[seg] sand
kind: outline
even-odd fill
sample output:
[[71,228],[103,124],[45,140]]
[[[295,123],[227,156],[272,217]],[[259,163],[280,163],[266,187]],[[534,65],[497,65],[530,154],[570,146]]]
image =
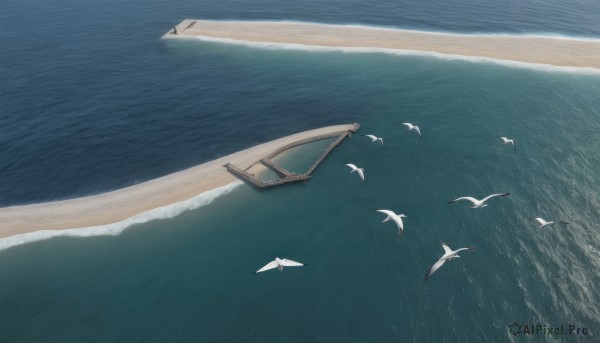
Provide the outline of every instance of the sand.
[[[187,19],[177,25],[179,33],[175,35],[166,34],[167,37],[191,37],[215,39],[228,39],[247,42],[264,43],[297,44],[311,46],[350,48],[369,48],[403,50],[438,53],[456,56],[481,57],[502,60],[567,67],[587,67],[600,69],[600,40],[523,35],[483,35],[453,34],[345,25],[332,25],[296,22],[238,21],[216,21]],[[192,27],[188,28],[193,21],[197,22]]]
[[[12,207],[0,208],[0,238],[42,230],[56,230],[88,227],[116,223],[146,211],[184,201],[204,192],[229,184],[237,180],[233,175],[226,171],[223,165],[229,162],[243,169],[248,168],[265,156],[282,146],[298,140],[318,135],[352,129],[354,125],[336,125],[298,133],[275,140],[178,172],[156,179],[125,188],[101,194],[68,200]],[[253,167],[254,173],[261,170],[257,167]]]

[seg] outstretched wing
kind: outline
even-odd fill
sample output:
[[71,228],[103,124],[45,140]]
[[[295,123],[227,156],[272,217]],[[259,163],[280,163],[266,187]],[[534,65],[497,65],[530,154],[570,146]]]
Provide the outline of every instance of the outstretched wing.
[[288,267],[301,266],[305,265],[302,263],[301,263],[286,259],[281,259],[281,265]]
[[541,226],[542,225],[546,222],[540,217],[532,217],[534,218],[529,218],[530,220],[534,220],[538,222]]
[[467,200],[471,202],[475,205],[477,203],[477,199],[476,199],[472,197],[460,197],[453,200],[448,201],[448,205],[449,204],[462,200]]
[[484,202],[492,198],[502,196],[507,196],[511,194],[509,193],[501,193],[497,194],[492,194],[488,196],[483,199],[482,198],[482,202]]
[[452,251],[446,243],[442,243],[442,246],[446,254],[452,252]]
[[359,175],[364,182],[365,179],[364,172],[362,168],[357,168],[357,171]]
[[403,226],[403,222],[401,217],[399,216],[397,216],[391,219],[396,223],[396,224],[399,230],[399,234],[402,234],[404,229]]
[[272,261],[257,271],[255,272],[257,273],[266,271],[277,267],[277,263],[276,261]]
[[350,163],[348,164],[345,165],[349,167],[353,170],[351,171],[355,171],[357,168],[357,166],[353,164]]
[[440,259],[429,269],[428,273],[425,278],[426,281],[435,271],[436,271],[444,264],[446,260],[444,259]]
[[372,141],[373,142],[378,139],[377,138],[377,137],[373,135],[369,134],[365,135],[365,136],[371,139]]
[[411,129],[412,129],[413,125],[410,123],[403,123],[401,124],[405,126],[409,129],[407,131]]
[[382,209],[376,211],[383,213],[387,215],[386,219],[383,220],[383,222],[390,220],[392,215],[396,215],[395,214],[393,211]]
[[418,126],[414,126],[415,131],[419,134],[420,138],[421,136],[420,128]]

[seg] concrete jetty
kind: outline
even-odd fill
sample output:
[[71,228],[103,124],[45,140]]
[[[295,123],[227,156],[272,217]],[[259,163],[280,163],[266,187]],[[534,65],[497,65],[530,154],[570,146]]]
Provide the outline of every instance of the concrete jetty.
[[[275,150],[259,160],[255,164],[259,163],[272,170],[280,176],[277,180],[265,181],[261,180],[248,171],[252,166],[242,169],[230,163],[225,164],[224,167],[230,172],[245,181],[250,183],[259,188],[263,189],[270,188],[281,185],[291,183],[308,181],[314,171],[335,148],[347,137],[352,133],[358,131],[360,125],[356,123],[347,130],[327,133],[301,139],[285,145]],[[295,173],[289,171],[272,160],[273,158],[286,151],[295,147],[334,137],[338,137],[335,141],[331,143],[318,159],[309,167],[307,171],[301,174]]]

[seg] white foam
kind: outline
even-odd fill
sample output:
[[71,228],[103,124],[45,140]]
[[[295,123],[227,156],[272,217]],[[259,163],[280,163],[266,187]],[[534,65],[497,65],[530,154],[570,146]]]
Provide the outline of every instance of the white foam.
[[356,53],[381,53],[402,56],[415,56],[426,57],[444,60],[457,60],[475,63],[489,63],[513,68],[532,69],[550,72],[559,72],[589,75],[600,75],[600,69],[588,67],[557,66],[548,64],[532,63],[510,60],[505,60],[487,57],[459,55],[417,50],[383,48],[359,47],[336,47],[298,44],[294,43],[282,43],[256,42],[196,35],[192,36],[182,36],[166,35],[162,38],[169,39],[194,39],[209,42],[230,44],[270,50],[297,50],[313,52],[333,52]]
[[119,222],[105,225],[59,230],[44,230],[20,234],[0,239],[0,251],[5,249],[24,244],[48,239],[56,237],[81,237],[104,236],[113,236],[118,235],[131,226],[159,219],[165,219],[172,218],[186,211],[196,209],[209,204],[218,197],[229,193],[244,182],[239,180],[226,185],[200,194],[190,199],[154,209],[144,212]]

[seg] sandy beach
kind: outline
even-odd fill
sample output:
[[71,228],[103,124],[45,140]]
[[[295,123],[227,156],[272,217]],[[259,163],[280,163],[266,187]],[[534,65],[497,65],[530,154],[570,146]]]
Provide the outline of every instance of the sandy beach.
[[[271,152],[282,146],[298,140],[318,135],[351,129],[354,125],[336,125],[302,132],[271,141],[200,165],[156,179],[125,188],[101,194],[68,200],[12,207],[0,208],[0,238],[41,230],[57,230],[104,225],[118,222],[147,211],[186,200],[204,192],[229,184],[237,180],[233,175],[226,171],[223,165],[229,162],[243,169],[247,168]],[[256,174],[260,169],[253,167],[252,171]]]
[[565,67],[586,67],[600,69],[600,40],[575,39],[559,37],[504,35],[483,35],[451,34],[360,26],[342,25],[332,25],[296,22],[226,21],[194,20],[187,19],[177,25],[178,35],[166,34],[170,37],[192,37],[214,39],[225,39],[248,42],[261,43],[295,44],[326,47],[390,49],[439,53],[457,56],[480,57],[537,64],[542,64]]

